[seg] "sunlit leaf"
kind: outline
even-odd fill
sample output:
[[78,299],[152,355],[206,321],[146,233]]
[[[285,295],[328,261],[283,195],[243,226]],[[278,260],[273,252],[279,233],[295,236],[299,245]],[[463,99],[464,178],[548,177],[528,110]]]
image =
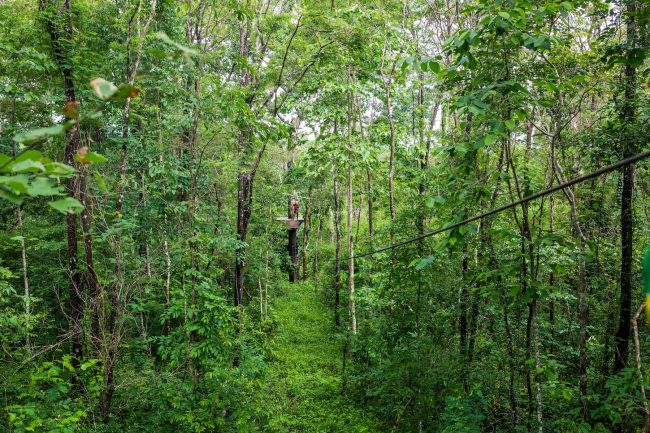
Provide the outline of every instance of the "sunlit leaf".
[[98,97],[104,100],[108,100],[117,92],[118,88],[113,84],[107,81],[102,78],[96,78],[90,82],[91,87],[93,88]]
[[45,168],[43,164],[39,161],[31,160],[32,159],[27,159],[14,163],[12,166],[12,171],[16,173],[33,172],[40,172],[38,171],[44,172]]

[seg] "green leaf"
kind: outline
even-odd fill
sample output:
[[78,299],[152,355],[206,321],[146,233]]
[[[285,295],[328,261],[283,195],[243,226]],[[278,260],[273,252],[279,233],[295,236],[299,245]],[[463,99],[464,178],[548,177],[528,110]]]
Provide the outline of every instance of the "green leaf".
[[70,197],[65,198],[54,201],[48,203],[52,208],[62,213],[67,214],[74,213],[78,214],[84,209],[83,205],[77,200]]
[[102,163],[107,161],[107,158],[102,155],[95,152],[89,152],[81,153],[75,156],[75,160],[84,164]]
[[29,196],[47,196],[58,195],[62,193],[61,189],[56,184],[54,180],[49,178],[43,177],[38,177],[30,184],[28,191]]
[[23,174],[18,175],[0,176],[0,184],[5,185],[10,188],[16,193],[25,193],[28,191],[28,187],[29,177]]
[[67,177],[75,173],[76,171],[74,168],[62,163],[56,162],[52,162],[44,164],[45,169],[45,173],[51,176],[58,177]]
[[14,163],[17,162],[30,159],[33,160],[41,160],[43,157],[40,151],[34,150],[28,150],[20,154],[14,159]]
[[400,60],[401,65],[400,66],[402,70],[404,70],[408,68],[409,66],[413,64],[416,59],[416,57],[414,56],[410,56],[406,58]]
[[39,172],[37,171],[45,172],[45,167],[40,161],[36,161],[31,159],[27,159],[14,163],[12,166],[12,171],[16,173],[31,172]]
[[136,97],[141,91],[141,89],[130,84],[121,84],[116,91],[112,96],[113,99],[122,99]]
[[436,61],[431,59],[427,59],[420,64],[422,71],[430,71],[437,74],[440,72],[441,68],[440,64]]
[[570,11],[574,9],[574,5],[571,2],[565,1],[560,4],[565,10]]
[[102,78],[96,78],[90,82],[91,87],[93,88],[98,97],[104,100],[108,100],[117,92],[118,88],[113,84],[107,81]]
[[19,143],[26,145],[30,145],[54,136],[64,133],[66,129],[66,125],[60,124],[62,125],[56,125],[49,127],[44,128],[40,128],[18,134],[13,137],[13,140]]
[[416,270],[421,270],[432,264],[434,260],[434,256],[430,256],[420,260],[415,267]]
[[10,202],[18,205],[22,204],[23,200],[14,192],[1,185],[0,186],[0,198],[4,199]]
[[498,15],[503,18],[507,20],[510,19],[511,15],[506,12],[502,12],[504,11],[500,12],[499,11]]
[[513,130],[516,128],[516,122],[513,120],[506,120],[505,123],[506,127],[510,130],[512,131]]
[[527,115],[525,110],[520,109],[516,109],[518,110],[515,110],[515,114],[520,122],[525,120]]
[[107,192],[108,190],[105,182],[103,177],[99,172],[95,170],[96,171],[92,171],[92,173],[99,187],[103,192]]
[[484,140],[486,145],[490,145],[494,144],[497,140],[497,136],[493,134],[487,134],[489,135],[485,136],[485,140]]

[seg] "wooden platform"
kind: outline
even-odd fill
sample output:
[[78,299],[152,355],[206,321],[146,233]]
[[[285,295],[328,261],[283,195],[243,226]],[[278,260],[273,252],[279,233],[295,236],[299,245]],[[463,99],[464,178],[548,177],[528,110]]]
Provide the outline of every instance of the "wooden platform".
[[291,218],[284,216],[286,217],[276,217],[275,220],[278,221],[282,221],[286,223],[288,229],[297,229],[304,220],[304,218]]

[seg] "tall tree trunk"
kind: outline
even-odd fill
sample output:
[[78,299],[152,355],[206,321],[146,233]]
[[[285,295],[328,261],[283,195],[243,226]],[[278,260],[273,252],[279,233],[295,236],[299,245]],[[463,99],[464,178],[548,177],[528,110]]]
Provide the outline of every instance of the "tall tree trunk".
[[[554,233],[555,213],[555,200],[552,194],[549,199],[549,231],[552,235]],[[555,317],[555,303],[553,299],[550,299],[549,304],[549,321],[551,328],[551,335],[554,335]],[[552,270],[549,274],[549,287],[552,292],[555,285],[555,274]],[[554,167],[552,167],[553,174],[551,175],[551,179],[550,186],[553,186],[554,171]]]
[[[585,260],[586,252],[586,238],[582,230],[578,217],[577,202],[573,188],[567,188],[563,190],[565,196],[569,202],[571,211],[571,222],[573,234],[577,241],[581,252],[578,256],[578,275],[576,280],[578,296],[579,353],[579,393],[580,397],[581,415],[584,420],[587,416],[588,370],[587,348],[586,347],[587,341],[588,301],[588,292]],[[551,161],[554,166],[554,172],[557,180],[561,183],[567,181],[562,168],[558,163],[555,149],[555,145],[559,138],[559,132],[553,136],[551,143]]]
[[[418,75],[419,84],[418,91],[418,123],[419,141],[421,147],[426,145],[424,152],[421,156],[419,161],[420,169],[420,181],[418,187],[420,202],[419,204],[421,208],[417,212],[418,217],[416,222],[418,233],[421,237],[424,233],[425,214],[424,209],[424,196],[426,192],[426,185],[424,173],[429,168],[430,140],[425,141],[424,102],[424,73],[420,72]],[[419,245],[420,250],[420,254],[422,254],[423,243],[421,241]]]
[[[623,183],[621,197],[621,261],[620,284],[620,296],[619,303],[620,307],[619,324],[615,339],[614,366],[614,373],[618,373],[622,369],[627,366],[630,331],[632,288],[633,232],[633,203],[634,181],[634,166],[630,164],[623,168]],[[630,129],[634,123],[636,108],[635,98],[636,94],[636,67],[626,64],[624,74],[624,99],[620,115],[627,135],[623,139],[623,157],[633,155],[635,149],[633,133]],[[627,20],[627,40],[628,50],[637,47],[637,25],[636,21],[637,5],[636,0],[628,0],[626,8]]]
[[461,279],[460,302],[459,306],[460,310],[459,315],[459,329],[461,364],[462,362],[461,373],[464,392],[469,394],[469,382],[468,378],[469,370],[467,364],[468,360],[467,351],[468,321],[468,300],[469,294],[466,285],[468,270],[467,248],[466,243],[463,245],[461,271]]
[[353,201],[353,171],[352,160],[354,152],[354,144],[352,138],[352,134],[354,127],[354,122],[352,118],[353,110],[353,99],[352,95],[348,95],[347,132],[347,142],[349,155],[348,159],[347,186],[347,241],[348,247],[348,294],[349,312],[351,323],[351,329],[353,334],[357,334],[356,298],[355,287],[355,281],[354,244],[353,220],[354,216]]
[[334,321],[337,328],[340,326],[340,316],[339,312],[340,304],[341,276],[341,262],[340,258],[341,242],[341,207],[338,189],[338,183],[336,177],[336,169],[334,173],[333,189],[334,203],[335,208],[334,211],[335,238],[336,238],[335,251],[335,275],[334,288],[335,292],[334,303]]
[[357,334],[357,329],[355,281],[355,261],[352,257],[354,256],[353,217],[353,203],[352,199],[353,189],[353,175],[351,162],[349,163],[348,172],[347,205],[348,252],[348,282],[349,310],[352,333]]
[[89,296],[92,308],[91,322],[92,340],[92,344],[95,356],[99,357],[101,348],[102,334],[100,321],[101,310],[100,306],[101,298],[101,288],[94,264],[94,259],[92,235],[90,231],[91,220],[90,209],[90,204],[87,195],[87,187],[86,185],[87,173],[85,169],[81,168],[79,179],[79,198],[84,208],[80,215],[83,236],[86,270],[87,268],[86,282]]
[[[526,294],[531,286],[534,287],[536,278],[535,256],[529,211],[529,204],[526,202],[521,205],[522,215],[520,220],[515,210],[514,216],[520,230],[521,252],[521,293]],[[526,329],[526,360],[531,359],[532,346],[535,346],[535,362],[536,370],[541,368],[541,359],[539,355],[539,347],[537,327],[537,293],[533,292],[528,303],[529,311]],[[523,198],[524,194],[513,159],[513,151],[511,147],[510,139],[505,143],[506,158],[511,171],[518,200]],[[533,401],[533,392],[531,368],[526,363],[526,385],[528,396],[528,428],[531,429],[534,408]],[[543,420],[541,386],[539,376],[535,373],[535,393],[537,420],[538,431],[543,432]],[[527,131],[526,144],[526,161],[528,158],[528,153],[532,146],[532,129],[529,124]],[[507,180],[510,189],[511,180]],[[526,174],[524,174],[524,181],[526,181]]]
[[312,210],[311,201],[312,189],[313,188],[309,187],[308,192],[308,197],[306,201],[305,207],[304,218],[303,235],[302,256],[302,277],[303,281],[306,281],[308,277],[308,260],[307,249],[309,241],[309,236],[311,228],[311,214]]
[[[170,305],[170,297],[171,275],[171,258],[170,256],[167,236],[165,233],[163,240],[163,251],[165,258],[165,284],[164,288],[165,306],[166,310]],[[164,335],[169,335],[170,329],[171,327],[169,318],[166,318],[163,328]],[[165,214],[165,222],[167,218]]]
[[368,234],[369,238],[370,248],[373,248],[373,238],[374,234],[373,219],[373,200],[372,177],[371,172],[369,168],[366,169],[367,185],[367,204],[368,212],[367,216],[368,222]]
[[[40,9],[44,16],[45,27],[49,35],[55,61],[62,76],[66,102],[70,104],[76,103],[75,86],[73,78],[72,63],[66,47],[72,46],[72,25],[71,0],[64,0],[60,8],[55,7],[57,3],[50,0],[40,0]],[[77,219],[76,214],[66,214],[67,238],[68,272],[70,281],[69,288],[71,349],[72,355],[71,363],[76,372],[79,367],[83,352],[83,336],[82,332],[83,304],[81,293],[80,275],[78,270]],[[64,149],[64,162],[71,167],[75,167],[74,156],[80,144],[80,132],[77,124],[66,132],[66,141]],[[69,198],[77,198],[78,183],[76,177],[70,177],[64,185]],[[58,14],[62,14],[66,23],[65,28],[60,28],[52,18]],[[77,380],[75,375],[73,381]]]
[[[243,298],[245,278],[245,245],[247,238],[248,225],[252,212],[253,184],[257,169],[265,150],[265,145],[258,151],[256,160],[250,170],[244,166],[243,161],[245,151],[251,148],[253,143],[253,133],[250,124],[239,127],[238,136],[238,154],[240,158],[237,177],[238,181],[237,211],[237,236],[239,244],[236,250],[235,271],[234,304],[239,307],[243,307]],[[248,59],[250,48],[250,37],[251,33],[250,24],[246,19],[242,19],[239,26],[239,54],[242,59]],[[243,92],[247,92],[251,83],[251,74],[248,67],[243,65],[240,72],[240,88]],[[250,96],[245,99],[249,106],[253,103]]]
[[[114,367],[117,361],[118,349],[121,341],[118,325],[120,318],[121,303],[120,294],[123,283],[121,236],[118,232],[114,239],[114,280],[110,287],[109,302],[110,306],[108,318],[106,342],[107,348],[104,361],[104,388],[100,396],[100,407],[102,414],[102,419],[105,424],[109,423],[113,396],[115,388],[114,377]],[[131,55],[131,43],[133,35],[133,25],[136,16],[140,11],[140,3],[137,7],[128,23],[126,47],[127,52],[125,70],[125,79],[128,84],[133,85],[139,68],[143,49],[143,43],[156,12],[156,0],[153,0],[148,18],[142,29],[138,30],[139,42],[132,60]],[[126,96],[123,115],[122,138],[118,190],[115,212],[118,218],[122,218],[123,212],[126,181],[127,154],[130,132],[131,96]],[[99,294],[99,288],[95,291]]]
[[385,85],[385,94],[387,115],[390,131],[389,165],[389,176],[388,180],[389,196],[389,202],[391,221],[394,222],[396,214],[395,208],[394,191],[395,156],[395,142],[396,144],[395,129],[391,101],[391,77]]
[[24,299],[25,321],[27,325],[26,328],[26,347],[29,353],[31,351],[31,341],[30,337],[31,325],[31,305],[29,283],[27,261],[26,250],[26,246],[24,237],[23,218],[22,205],[20,205],[17,210],[18,218],[18,225],[20,233],[21,256],[21,260],[23,279]]

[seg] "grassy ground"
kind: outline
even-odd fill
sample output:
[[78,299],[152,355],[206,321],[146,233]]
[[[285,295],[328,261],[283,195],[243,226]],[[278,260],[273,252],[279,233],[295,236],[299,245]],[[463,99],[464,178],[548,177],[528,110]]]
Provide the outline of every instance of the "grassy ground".
[[323,302],[322,298],[313,286],[306,284],[295,284],[286,287],[284,294],[273,302],[273,315],[278,325],[273,341],[274,359],[271,364],[271,379],[266,397],[274,412],[268,429],[273,432],[337,433],[380,432],[385,431],[374,417],[341,395],[342,341],[332,333],[332,313]]

